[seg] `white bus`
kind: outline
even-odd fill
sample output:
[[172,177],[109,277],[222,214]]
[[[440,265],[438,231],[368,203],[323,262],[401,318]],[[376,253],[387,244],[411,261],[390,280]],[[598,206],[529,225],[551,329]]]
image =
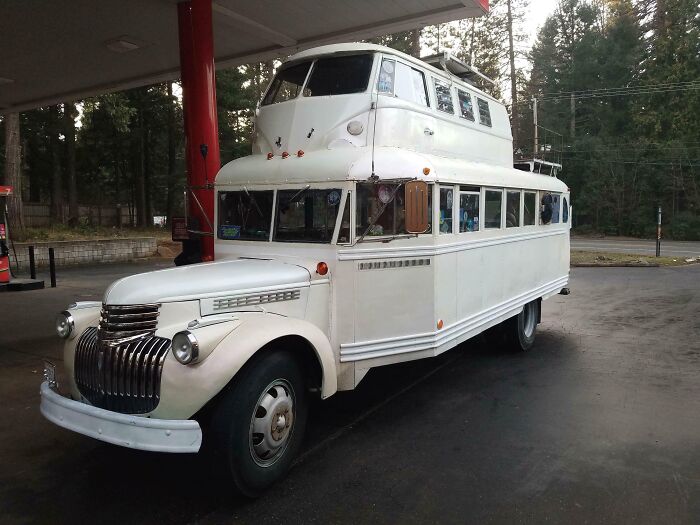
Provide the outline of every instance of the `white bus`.
[[203,442],[243,494],[256,495],[285,473],[301,443],[310,396],[329,397],[339,390],[353,390],[372,367],[438,355],[496,325],[515,349],[526,350],[533,346],[541,301],[567,288],[569,269],[570,196],[566,185],[554,177],[514,170],[508,113],[500,102],[449,72],[390,49],[368,44],[323,46],[296,54],[281,66],[258,108],[253,155],[226,164],[216,176],[216,261],[129,276],[112,284],[101,303],[75,303],[58,317],[57,331],[65,340],[64,360],[68,381],[58,389],[50,366],[42,390],[42,414],[58,425],[104,441],[138,449],[174,452],[197,452]]

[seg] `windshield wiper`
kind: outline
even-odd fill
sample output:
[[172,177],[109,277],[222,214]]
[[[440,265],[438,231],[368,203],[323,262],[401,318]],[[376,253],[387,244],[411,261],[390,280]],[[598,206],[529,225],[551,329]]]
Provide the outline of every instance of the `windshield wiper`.
[[290,203],[294,203],[298,201],[301,196],[302,195],[308,190],[310,189],[310,185],[306,185],[306,186],[293,195],[290,200]]
[[[352,245],[353,246],[362,241],[367,234],[376,223],[382,215],[390,203],[394,201],[395,196],[399,189],[403,186],[404,182],[400,182],[396,187],[390,197],[387,201],[370,220],[367,227],[362,234]],[[387,242],[394,238],[390,238],[388,239],[381,239]]]

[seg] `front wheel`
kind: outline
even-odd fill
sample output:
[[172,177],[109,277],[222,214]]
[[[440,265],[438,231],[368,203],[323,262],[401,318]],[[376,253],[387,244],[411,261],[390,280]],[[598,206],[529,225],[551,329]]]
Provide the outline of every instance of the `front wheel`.
[[213,414],[211,433],[211,442],[217,467],[225,466],[240,493],[249,497],[255,497],[286,474],[301,445],[308,412],[304,378],[301,368],[290,352],[274,351],[257,358],[238,374],[221,399]]
[[518,315],[507,320],[503,326],[508,347],[514,350],[527,351],[534,345],[537,325],[540,317],[540,300],[535,300],[524,305],[523,309]]

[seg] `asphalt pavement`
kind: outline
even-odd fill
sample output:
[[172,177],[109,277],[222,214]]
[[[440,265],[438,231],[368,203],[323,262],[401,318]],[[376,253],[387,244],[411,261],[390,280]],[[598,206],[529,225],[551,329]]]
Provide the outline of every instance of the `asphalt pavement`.
[[[571,247],[573,250],[621,253],[636,255],[656,255],[656,240],[642,239],[616,239],[612,238],[598,239],[593,238],[571,237]],[[692,258],[700,257],[700,242],[686,241],[672,241],[662,240],[661,251],[661,256]]]
[[59,288],[29,292],[0,294],[0,467],[1,523],[427,523],[700,523],[700,265],[665,268],[573,268],[570,296],[557,296],[545,302],[535,347],[528,353],[513,354],[474,340],[440,357],[372,370],[355,391],[338,394],[313,408],[304,452],[287,478],[256,501],[238,500],[209,471],[200,456],[145,453],[108,445],[59,428],[44,420],[38,410],[42,357],[60,360],[60,344],[53,334],[53,315],[74,299],[99,299],[104,288],[116,277],[167,264],[152,263],[59,270]]

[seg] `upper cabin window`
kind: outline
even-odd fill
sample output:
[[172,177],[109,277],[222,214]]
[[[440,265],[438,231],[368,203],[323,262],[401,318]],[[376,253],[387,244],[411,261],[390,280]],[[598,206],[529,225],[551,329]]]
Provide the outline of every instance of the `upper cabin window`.
[[275,228],[273,240],[291,242],[330,243],[333,235],[342,194],[340,189],[312,189],[307,188],[288,190],[278,190]]
[[447,113],[454,114],[454,110],[451,90],[448,84],[440,80],[433,78],[437,104],[437,109]]
[[501,215],[503,192],[500,190],[485,190],[485,203],[484,224],[487,229],[493,228],[494,229],[501,228]]
[[487,101],[483,99],[477,97],[477,103],[479,111],[479,118],[480,124],[491,127],[492,124],[489,105]]
[[474,111],[471,96],[470,94],[459,89],[457,91],[460,113],[461,117],[473,122],[475,120],[474,115]]
[[523,220],[523,225],[526,226],[534,225],[536,220],[536,192],[524,192]]
[[374,57],[370,54],[336,56],[318,59],[314,62],[309,79],[304,90],[304,96],[312,97],[358,93],[366,91]]
[[218,238],[226,240],[243,240],[268,241],[270,230],[273,200],[273,191],[247,191],[235,191],[219,192],[218,227]]
[[397,98],[427,107],[429,106],[428,100],[427,89],[424,72],[392,59],[384,58],[382,61],[377,89],[379,93],[393,94]]
[[506,193],[506,227],[508,228],[520,226],[520,206],[521,192],[519,191],[508,190]]
[[464,187],[463,185],[460,189],[459,224],[459,232],[470,232],[479,230],[480,188]]
[[263,100],[262,105],[266,105],[283,102],[297,97],[303,85],[312,62],[310,61],[309,61],[281,68],[275,77]]
[[440,233],[453,233],[453,216],[454,194],[454,189],[450,187],[451,188],[440,188],[440,216],[439,221],[440,225],[439,230]]

